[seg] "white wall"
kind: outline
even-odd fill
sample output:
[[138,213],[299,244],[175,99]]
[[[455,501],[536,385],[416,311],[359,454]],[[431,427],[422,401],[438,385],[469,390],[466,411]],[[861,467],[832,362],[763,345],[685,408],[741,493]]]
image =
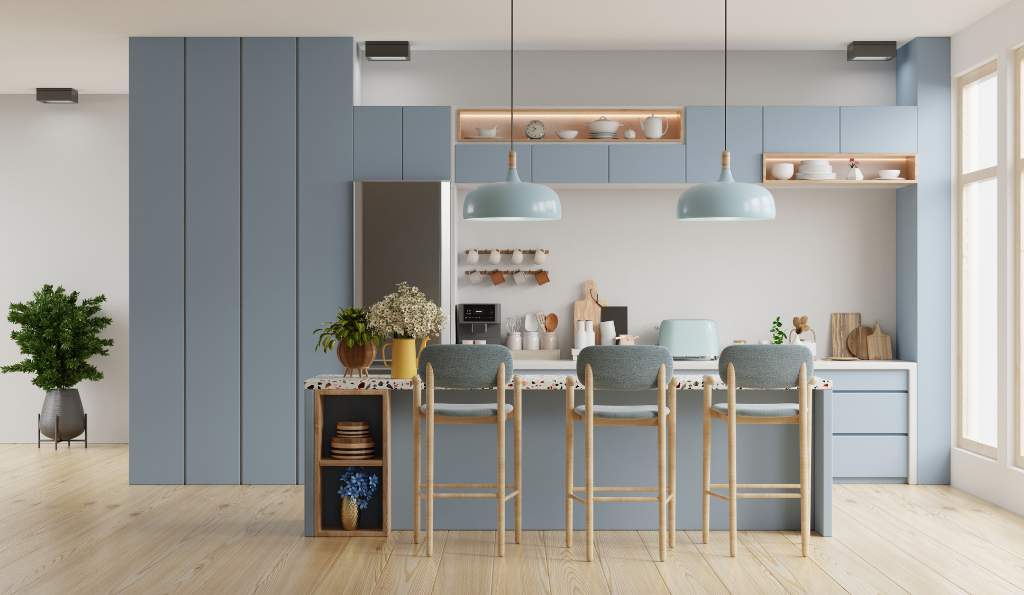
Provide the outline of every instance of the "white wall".
[[[954,392],[951,467],[951,480],[953,485],[1024,515],[1024,471],[1013,466],[1012,446],[1017,443],[1013,422],[1016,391],[1015,330],[1021,322],[1016,320],[1013,283],[1017,264],[1014,245],[1016,213],[1014,192],[1013,109],[1016,85],[1020,84],[1014,71],[1013,49],[1024,43],[1024,0],[1014,0],[953,36],[951,42],[951,68],[955,86],[957,77],[974,68],[994,59],[998,59],[999,95],[998,128],[999,132],[998,171],[999,196],[998,219],[1002,223],[998,234],[1000,282],[997,343],[999,366],[997,382],[1000,427],[997,460],[992,460],[956,447],[958,434],[956,425],[958,396]],[[953,352],[951,366],[953,387],[959,385],[955,375],[957,354]],[[954,138],[958,98],[953,92]],[[958,219],[958,197],[953,195],[954,221]],[[954,164],[957,157],[954,145]],[[953,329],[957,332],[954,318]]]
[[[104,293],[107,297],[106,312],[114,319],[106,334],[115,340],[110,356],[95,361],[106,377],[103,381],[81,383],[80,388],[90,424],[89,439],[94,442],[127,442],[128,432],[128,99],[126,95],[83,95],[78,106],[39,104],[29,95],[0,95],[0,302],[4,315],[0,325],[0,362],[9,363],[21,358],[16,345],[8,338],[13,326],[5,320],[8,303],[30,299],[33,291],[46,283],[59,284],[88,296]],[[0,374],[0,442],[35,442],[36,415],[41,407],[43,393],[26,374]]]

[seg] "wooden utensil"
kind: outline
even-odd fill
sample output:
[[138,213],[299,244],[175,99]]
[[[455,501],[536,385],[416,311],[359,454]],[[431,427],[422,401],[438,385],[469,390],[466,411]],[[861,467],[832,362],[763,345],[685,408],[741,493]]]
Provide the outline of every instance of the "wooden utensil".
[[848,335],[846,343],[849,351],[853,356],[859,359],[864,360],[868,359],[868,336],[871,330],[868,326],[859,326]]
[[892,349],[892,341],[890,336],[882,331],[877,320],[873,329],[867,338],[867,354],[869,360],[890,360],[893,358]]
[[582,288],[583,298],[574,302],[573,315],[573,331],[575,334],[576,322],[583,320],[589,320],[593,321],[595,332],[595,342],[600,345],[600,331],[599,326],[601,319],[601,307],[606,304],[600,301],[597,289],[596,284],[593,280],[588,280],[583,283]]
[[861,317],[860,313],[831,313],[831,359],[836,360],[849,360],[856,359],[849,350],[847,344],[847,338],[851,332],[861,326]]
[[544,327],[547,332],[555,332],[558,324],[558,319],[557,315],[553,313],[546,314]]

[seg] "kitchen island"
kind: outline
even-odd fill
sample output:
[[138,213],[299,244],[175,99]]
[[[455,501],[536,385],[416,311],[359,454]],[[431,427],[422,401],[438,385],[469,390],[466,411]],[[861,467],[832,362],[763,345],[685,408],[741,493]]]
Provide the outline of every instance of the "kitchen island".
[[[558,530],[564,527],[564,463],[565,383],[574,382],[582,400],[582,387],[572,374],[534,373],[517,362],[516,374],[524,380],[523,431],[523,507],[524,529]],[[412,525],[412,381],[375,376],[361,378],[326,375],[306,379],[306,531],[312,534],[311,513],[314,500],[309,478],[318,471],[319,453],[314,452],[312,406],[316,391],[328,389],[390,390],[391,528],[410,529]],[[677,530],[700,529],[703,375],[674,372],[678,392],[677,465],[678,488]],[[798,426],[757,425],[741,427],[737,434],[739,479],[745,483],[798,482]],[[599,428],[595,443],[595,481],[613,485],[650,485],[655,477],[654,451],[657,439],[647,428],[625,427]],[[445,426],[436,431],[435,481],[494,481],[494,428],[489,426]],[[832,383],[818,376],[812,382],[813,421],[812,468],[812,529],[822,535],[831,535],[832,435]],[[740,529],[767,530],[799,530],[798,500],[739,500]],[[435,505],[435,527],[439,529],[494,529],[493,502],[466,501],[452,507],[443,502]],[[647,504],[624,504],[595,517],[599,529],[654,529],[657,525],[657,509]],[[723,424],[716,424],[713,436],[712,482],[726,481],[726,432]],[[595,401],[606,404],[654,403],[654,390],[643,393],[597,391]],[[796,391],[743,390],[739,396],[740,402],[769,402],[796,401]],[[495,391],[439,391],[438,401],[461,403],[494,401]],[[727,526],[726,505],[712,500],[711,528],[723,531]],[[725,386],[716,377],[715,401],[724,399]],[[583,507],[577,507],[575,525],[582,526]],[[582,452],[582,432],[576,432],[577,452]],[[577,475],[582,476],[583,459],[577,456]]]

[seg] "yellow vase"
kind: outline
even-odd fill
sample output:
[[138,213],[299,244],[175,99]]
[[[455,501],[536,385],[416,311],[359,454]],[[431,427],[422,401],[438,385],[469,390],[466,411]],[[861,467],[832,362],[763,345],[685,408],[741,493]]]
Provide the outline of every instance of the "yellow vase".
[[[395,379],[410,379],[416,376],[419,356],[427,344],[429,338],[423,338],[417,348],[415,339],[407,338],[396,338],[385,345],[382,351],[385,363],[391,367],[391,377]],[[391,361],[389,362],[386,355],[389,347],[391,351]]]
[[359,511],[357,502],[354,498],[344,497],[341,503],[341,516],[342,526],[344,530],[349,531],[356,530],[358,526],[358,521]]

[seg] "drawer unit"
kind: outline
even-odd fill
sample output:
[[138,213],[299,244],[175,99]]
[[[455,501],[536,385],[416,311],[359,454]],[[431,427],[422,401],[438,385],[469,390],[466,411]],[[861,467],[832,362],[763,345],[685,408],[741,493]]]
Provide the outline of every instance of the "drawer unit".
[[834,434],[907,434],[908,426],[907,393],[883,393],[834,393],[833,430]]
[[833,380],[833,390],[838,393],[847,392],[871,392],[875,391],[898,392],[907,392],[909,387],[909,378],[906,370],[841,370],[815,369],[815,375]]
[[606,183],[610,180],[608,176],[609,158],[609,146],[602,144],[584,144],[574,145],[573,144],[537,145],[532,146],[533,172],[533,181],[543,183]]
[[908,438],[904,436],[882,435],[836,435],[833,444],[833,478],[907,478],[908,460]]
[[610,145],[609,150],[609,183],[681,183],[685,181],[685,145],[670,143],[647,144],[630,144]]
[[[504,181],[508,170],[508,164],[509,143],[462,143],[455,146],[455,176],[456,182],[474,183],[488,183]],[[522,181],[532,181],[532,170],[531,165],[532,145],[516,143],[515,148],[517,155],[517,171]]]
[[813,106],[787,107],[765,106],[764,111],[764,152],[800,153],[835,153],[840,151],[840,107],[829,107]]

